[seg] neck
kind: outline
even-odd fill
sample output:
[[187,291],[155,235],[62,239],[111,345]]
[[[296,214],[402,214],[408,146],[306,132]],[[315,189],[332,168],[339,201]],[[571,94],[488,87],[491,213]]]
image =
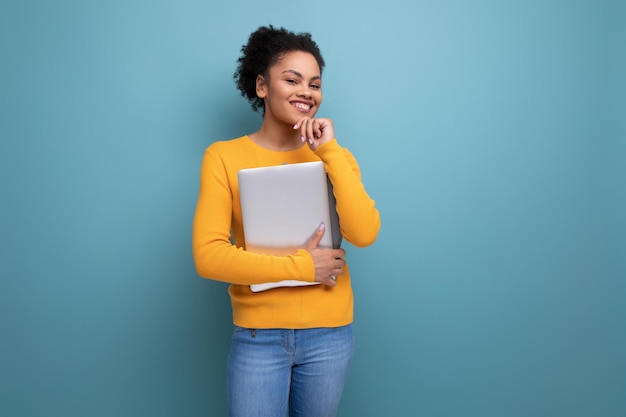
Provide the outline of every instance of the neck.
[[249,136],[253,142],[262,147],[270,150],[281,151],[289,151],[299,149],[303,144],[300,137],[299,131],[293,130],[293,127],[282,123],[273,123],[265,118],[260,128],[255,132]]

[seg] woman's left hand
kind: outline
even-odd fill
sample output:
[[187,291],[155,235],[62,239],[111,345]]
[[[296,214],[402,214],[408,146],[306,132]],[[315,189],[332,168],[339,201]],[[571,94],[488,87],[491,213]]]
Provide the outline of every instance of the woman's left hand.
[[294,130],[299,130],[303,142],[307,142],[311,150],[315,151],[318,147],[331,140],[335,137],[332,120],[327,118],[302,118],[294,126]]

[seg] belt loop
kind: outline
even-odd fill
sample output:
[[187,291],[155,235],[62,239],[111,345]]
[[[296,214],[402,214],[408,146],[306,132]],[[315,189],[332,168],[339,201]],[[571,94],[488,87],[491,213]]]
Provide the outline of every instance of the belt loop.
[[251,334],[252,338],[255,338],[256,336],[256,329],[251,329]]

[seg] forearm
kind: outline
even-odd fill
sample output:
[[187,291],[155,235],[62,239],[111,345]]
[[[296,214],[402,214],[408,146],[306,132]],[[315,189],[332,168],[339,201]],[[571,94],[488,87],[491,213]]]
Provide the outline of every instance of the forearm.
[[249,285],[293,279],[313,282],[315,275],[312,258],[306,250],[300,250],[291,255],[283,256],[273,256],[253,253],[236,247],[229,242],[219,242],[215,241],[203,243],[198,239],[194,239],[194,246],[193,251],[196,270],[201,277],[234,284]]
[[376,240],[380,226],[380,215],[375,206],[375,201],[368,195],[362,182],[360,172],[356,160],[334,140],[319,147],[316,152],[324,162],[326,170],[333,185],[333,190],[337,203],[337,210],[340,220],[340,228],[345,239],[357,247],[368,246]]

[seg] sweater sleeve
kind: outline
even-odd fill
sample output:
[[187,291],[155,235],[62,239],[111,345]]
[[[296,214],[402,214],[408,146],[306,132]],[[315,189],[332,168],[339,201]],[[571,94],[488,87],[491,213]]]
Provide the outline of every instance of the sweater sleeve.
[[339,217],[340,228],[343,236],[350,243],[358,247],[364,247],[370,245],[376,240],[380,227],[380,215],[375,206],[375,201],[369,197],[361,180],[361,173],[355,158],[348,150],[342,147],[334,139],[316,149],[316,153],[322,160],[333,186],[333,190],[337,203],[336,207]]
[[312,258],[308,251],[301,249],[295,253],[287,256],[273,256],[249,252],[232,244],[231,225],[233,206],[233,194],[226,167],[220,155],[209,147],[206,151],[202,162],[200,180],[200,189],[193,224],[192,245],[194,260],[197,272],[202,277],[235,284],[248,285],[292,279],[314,282],[315,271]]

